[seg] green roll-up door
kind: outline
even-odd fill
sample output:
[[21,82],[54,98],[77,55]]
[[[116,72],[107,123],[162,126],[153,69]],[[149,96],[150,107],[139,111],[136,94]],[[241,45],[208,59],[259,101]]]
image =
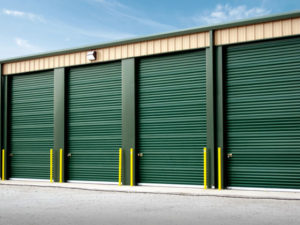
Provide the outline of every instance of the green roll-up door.
[[47,179],[49,179],[50,155],[50,148],[53,148],[53,71],[48,71],[31,74],[11,76],[10,80],[9,93],[9,124],[8,129],[9,135],[9,143],[8,148],[10,155],[9,159],[10,163],[10,166],[8,170],[11,178]]
[[121,146],[121,128],[122,124],[121,113],[122,108],[121,97],[121,62],[113,62],[115,63],[101,64],[71,68],[69,72],[67,92],[68,99],[67,110],[67,114],[68,127],[67,125],[68,140],[67,144],[68,152],[72,155],[68,159],[68,180],[95,181],[103,181],[114,182],[118,181],[118,151]]
[[227,60],[226,78],[227,100],[226,133],[227,153],[232,153],[232,158],[229,158],[227,164],[228,186],[237,187],[289,188],[300,188],[300,53],[300,38],[289,39],[247,44],[228,47],[226,56]]
[[203,184],[203,149],[206,145],[206,63],[205,50],[200,51],[186,52],[175,54],[145,58],[140,60],[138,70],[138,114],[139,118],[138,123],[138,153],[143,153],[143,157],[139,157],[139,183],[183,184],[195,185],[199,185]]

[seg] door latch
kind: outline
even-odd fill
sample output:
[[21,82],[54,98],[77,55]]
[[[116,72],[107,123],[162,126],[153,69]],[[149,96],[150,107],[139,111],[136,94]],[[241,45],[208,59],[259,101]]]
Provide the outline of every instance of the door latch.
[[67,157],[71,157],[72,155],[73,154],[69,153],[68,152]]
[[233,157],[233,154],[232,153],[228,153],[227,156],[228,159]]
[[137,156],[139,157],[143,157],[143,153],[138,153]]

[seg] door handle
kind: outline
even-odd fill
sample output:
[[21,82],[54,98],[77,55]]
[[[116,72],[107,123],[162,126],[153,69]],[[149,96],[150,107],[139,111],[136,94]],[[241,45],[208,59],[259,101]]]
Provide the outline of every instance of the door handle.
[[143,153],[138,153],[137,156],[139,157],[143,157]]
[[68,153],[67,156],[68,157],[70,158],[72,155],[71,153]]
[[233,154],[232,153],[228,153],[227,156],[228,159],[233,157]]

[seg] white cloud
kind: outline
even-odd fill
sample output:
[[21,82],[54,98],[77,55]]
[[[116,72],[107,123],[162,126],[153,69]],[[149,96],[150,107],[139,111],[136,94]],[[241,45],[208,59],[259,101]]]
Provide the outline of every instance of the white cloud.
[[114,7],[125,8],[123,9],[127,8],[128,8],[128,7],[119,2],[115,0],[94,0],[97,2],[102,4],[103,6],[108,7]]
[[32,48],[32,45],[29,44],[28,41],[20,38],[15,38],[15,42],[19,47],[26,48]]
[[262,7],[258,7],[248,8],[247,6],[243,5],[233,7],[228,4],[222,5],[220,4],[216,6],[216,8],[212,11],[207,11],[199,15],[193,17],[193,21],[199,25],[200,24],[212,24],[221,23],[234,20],[238,20],[247,18],[260,16],[265,15],[270,13],[271,11],[266,9]]
[[2,12],[2,13],[6,15],[11,16],[22,18],[28,19],[32,21],[46,22],[45,21],[45,19],[41,16],[31,13],[25,12],[14,10],[3,9]]
[[77,34],[79,34],[83,36],[98,38],[102,40],[114,40],[125,39],[134,37],[134,35],[129,33],[125,33],[109,30],[101,28],[92,31],[75,27],[68,27],[69,31],[71,31]]
[[164,24],[148,18],[145,18],[142,14],[141,16],[141,12],[134,9],[126,6],[116,0],[93,0],[101,4],[112,16],[117,17],[121,17],[129,19],[141,24],[144,25],[164,30],[173,30],[177,28],[171,25],[165,24]]
[[14,39],[15,42],[17,46],[18,46],[24,51],[29,53],[40,52],[42,51],[40,50],[43,50],[38,47],[29,43],[29,41],[18,37]]

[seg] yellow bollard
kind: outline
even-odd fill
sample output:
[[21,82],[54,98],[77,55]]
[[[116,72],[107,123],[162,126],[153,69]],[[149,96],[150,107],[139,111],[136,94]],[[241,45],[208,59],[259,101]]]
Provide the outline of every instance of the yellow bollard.
[[50,181],[52,184],[53,180],[53,149],[50,149]]
[[5,179],[5,151],[6,150],[2,149],[2,181],[6,180]]
[[219,146],[218,151],[218,190],[221,190],[222,188],[221,180],[222,176],[221,171],[221,149]]
[[133,186],[133,150],[131,147],[130,152],[130,186]]
[[122,184],[122,180],[121,182],[122,178],[122,148],[120,148],[119,151],[119,186],[123,185]]
[[63,151],[61,147],[60,152],[60,176],[59,183],[62,183],[62,165],[63,155]]
[[204,189],[207,189],[207,149],[205,146],[203,150],[204,152]]

